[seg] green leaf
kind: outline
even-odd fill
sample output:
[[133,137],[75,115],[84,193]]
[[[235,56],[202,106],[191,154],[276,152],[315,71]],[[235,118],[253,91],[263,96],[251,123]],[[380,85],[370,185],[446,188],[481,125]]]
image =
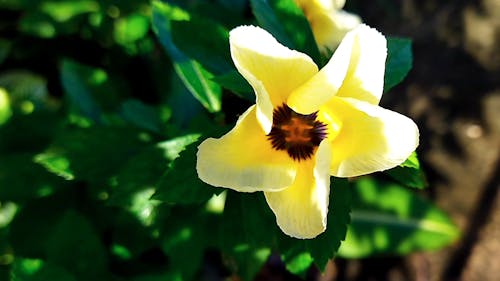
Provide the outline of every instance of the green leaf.
[[269,0],[279,20],[282,24],[285,30],[292,40],[297,50],[309,55],[316,63],[317,65],[321,65],[321,57],[310,25],[303,12],[296,4],[294,0]]
[[412,51],[411,40],[402,38],[387,37],[387,41],[388,55],[386,63],[385,75],[384,84],[384,92],[386,92],[393,87],[401,82],[406,76],[412,67],[413,59]]
[[92,92],[92,84],[102,84],[107,78],[107,74],[102,70],[90,68],[69,60],[64,60],[61,67],[61,78],[62,85],[72,104],[77,108],[78,108],[83,115],[99,123],[101,119],[101,110],[94,98]]
[[137,13],[129,15],[120,18],[115,21],[114,36],[116,42],[124,46],[137,41],[145,37],[149,30],[149,26],[150,22],[149,18],[140,14]]
[[384,172],[385,173],[400,183],[406,186],[413,188],[422,189],[428,186],[427,181],[425,175],[423,171],[420,167],[420,164],[416,152],[413,152],[407,160],[399,166]]
[[23,202],[35,198],[49,195],[61,187],[61,183],[60,179],[46,171],[40,166],[33,162],[31,154],[23,153],[25,154],[2,155],[2,159],[0,162],[0,201],[6,201]]
[[41,258],[46,256],[46,250],[45,246],[52,235],[52,231],[64,213],[65,209],[72,204],[71,200],[64,196],[68,194],[57,194],[29,201],[28,203],[21,208],[14,218],[10,225],[9,240],[17,256],[32,258]]
[[256,274],[267,260],[271,253],[271,249],[276,249],[277,240],[283,236],[278,228],[273,214],[266,202],[262,193],[255,193],[247,194],[228,190],[222,217],[220,219],[219,239],[218,243],[220,248],[224,254],[234,259],[234,261],[229,263],[230,269],[244,280],[253,280]]
[[98,235],[88,219],[76,212],[70,210],[65,213],[54,229],[47,244],[47,260],[54,263],[62,266],[75,275],[84,280],[105,280],[107,275],[106,270],[107,261],[105,249],[100,240]]
[[213,75],[205,69],[196,61],[189,58],[177,48],[172,39],[171,29],[171,20],[184,20],[189,19],[189,14],[178,8],[159,1],[153,1],[153,29],[163,47],[173,61],[175,71],[191,94],[210,112],[218,112],[221,108],[221,100],[222,90],[218,84],[212,81]]
[[144,103],[138,100],[130,99],[123,102],[121,106],[121,113],[124,118],[133,124],[140,128],[146,129],[156,133],[162,133],[162,122],[158,113],[155,108]]
[[210,232],[213,228],[214,221],[212,216],[202,210],[194,208],[194,205],[187,208],[175,208],[172,212],[173,216],[169,217],[168,222],[165,226],[164,238],[162,242],[162,248],[169,256],[173,257],[169,265],[169,271],[181,276],[183,280],[197,280],[200,278],[192,278],[200,268],[204,252],[208,247],[213,246],[212,239],[213,235],[207,235],[207,231]]
[[12,114],[9,97],[6,90],[2,88],[0,88],[0,126],[6,122],[11,116]]
[[2,64],[8,56],[11,49],[12,44],[11,41],[3,39],[0,38],[0,64]]
[[[225,28],[215,22],[199,17],[191,16],[190,21],[171,21],[171,28],[172,38],[176,47],[187,56],[197,61],[209,71],[215,74],[225,73],[234,69],[229,51],[229,31]],[[198,36],[192,36],[193,32]]]
[[260,26],[269,32],[282,44],[286,46],[291,49],[297,49],[294,43],[286,31],[285,28],[278,18],[269,1],[265,0],[250,0],[252,11]]
[[59,134],[49,148],[35,157],[35,161],[57,175],[69,180],[74,179],[87,180],[91,182],[104,182],[108,180],[133,156],[139,151],[142,146],[141,135],[137,131],[126,128],[98,127],[92,127],[84,129],[76,128],[65,130]]
[[299,275],[304,275],[313,263],[314,260],[309,252],[305,252],[295,256],[286,263],[286,266],[287,270],[294,274]]
[[282,44],[290,48],[308,54],[319,66],[321,61],[321,57],[310,26],[301,9],[297,6],[293,0],[250,0],[253,12],[260,26],[269,32]]
[[181,152],[179,157],[172,162],[169,169],[161,180],[160,180],[158,188],[153,198],[167,203],[180,204],[198,203],[208,200],[214,194],[219,193],[223,190],[208,185],[202,182],[198,177],[196,170],[196,153],[198,143],[194,143],[186,147],[185,151]]
[[11,108],[14,113],[19,112],[25,114],[30,114],[35,111],[45,110],[54,108],[54,107],[49,98],[47,87],[47,82],[45,78],[29,71],[21,70],[13,70],[2,73],[0,76],[0,88],[4,88],[9,97]]
[[351,217],[351,223],[346,239],[339,250],[339,255],[348,258],[360,258],[378,255],[404,255],[414,251],[435,250],[450,244],[458,238],[459,232],[457,227],[453,224],[448,216],[429,201],[420,197],[406,189],[396,184],[384,182],[368,177],[358,179],[354,189],[354,201]]
[[244,78],[238,72],[234,70],[222,75],[216,76],[212,79],[214,81],[224,88],[251,102],[255,102],[255,96],[254,92],[252,88]]
[[314,239],[305,241],[306,248],[310,253],[316,265],[322,270],[324,270],[329,259],[333,258],[346,236],[347,228],[350,221],[351,201],[351,188],[347,180],[332,177],[331,180],[329,209],[327,227],[326,231]]
[[31,259],[17,258],[14,263],[12,271],[12,277],[11,281],[45,281],[49,280],[72,281],[76,281],[75,277],[63,268],[53,263],[49,262],[45,262],[40,259]]
[[41,3],[40,8],[41,11],[51,16],[55,20],[59,22],[65,22],[78,15],[86,13],[95,12],[99,11],[99,4],[97,1],[87,0],[73,0],[69,1],[45,1]]
[[205,108],[211,112],[218,112],[221,108],[221,101],[222,91],[220,86],[216,83],[212,81],[213,75],[207,71],[197,62],[193,60],[189,60],[173,64],[177,74],[183,82],[186,87],[193,95]]

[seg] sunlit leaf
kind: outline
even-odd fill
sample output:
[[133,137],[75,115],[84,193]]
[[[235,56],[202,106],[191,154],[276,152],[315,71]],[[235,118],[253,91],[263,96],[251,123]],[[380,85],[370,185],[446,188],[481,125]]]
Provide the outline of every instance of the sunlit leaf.
[[12,114],[9,97],[6,90],[2,88],[0,88],[0,126],[4,123],[9,119]]
[[193,60],[174,63],[174,69],[186,87],[205,108],[212,112],[220,111],[221,107],[221,90],[220,86],[212,81],[213,75],[204,69],[200,64]]
[[126,17],[119,18],[115,22],[114,37],[116,42],[125,46],[138,40],[144,38],[149,30],[149,26],[150,22],[149,18],[143,15],[139,14],[133,14]]
[[388,55],[386,63],[386,69],[384,81],[384,91],[387,91],[393,87],[401,82],[406,76],[412,67],[413,63],[412,47],[412,43],[410,39],[392,37],[388,37],[387,40]]
[[89,0],[72,0],[70,1],[43,1],[40,6],[40,10],[45,13],[51,16],[55,20],[61,22],[66,21],[75,16],[80,14],[99,11],[99,4],[97,1]]
[[339,250],[339,256],[350,258],[358,258],[379,255],[403,255],[413,251],[432,250],[448,245],[457,239],[459,234],[458,229],[444,212],[440,210],[429,201],[396,184],[383,182],[369,177],[358,179],[354,189],[354,201],[351,217],[351,223],[346,239]]
[[23,259],[17,258],[13,266],[12,273],[12,277],[11,281],[44,281],[49,280],[72,281],[76,281],[75,277],[63,268],[55,264],[50,262],[46,262],[40,259]]
[[219,85],[211,80],[214,76],[205,69],[197,62],[189,58],[177,48],[172,39],[172,33],[171,20],[184,20],[190,16],[181,10],[166,3],[158,1],[153,1],[153,29],[158,37],[162,45],[173,61],[175,71],[191,94],[209,111],[214,112],[220,111],[221,107],[221,99],[222,91]]

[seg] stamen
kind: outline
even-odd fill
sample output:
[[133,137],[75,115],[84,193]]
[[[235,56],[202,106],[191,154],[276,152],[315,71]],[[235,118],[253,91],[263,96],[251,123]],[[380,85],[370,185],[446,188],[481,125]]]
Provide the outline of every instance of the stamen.
[[273,116],[273,124],[272,129],[267,138],[271,141],[272,147],[278,150],[286,150],[289,156],[296,161],[306,160],[312,157],[316,148],[318,147],[320,143],[327,135],[327,128],[325,124],[317,120],[317,112],[306,115],[300,114],[295,112],[285,104],[274,109]]

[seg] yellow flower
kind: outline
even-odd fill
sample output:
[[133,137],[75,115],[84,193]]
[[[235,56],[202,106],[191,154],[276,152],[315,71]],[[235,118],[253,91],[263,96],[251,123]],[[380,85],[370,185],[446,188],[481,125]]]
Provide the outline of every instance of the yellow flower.
[[361,22],[360,17],[342,10],[346,0],[294,0],[303,11],[310,24],[317,44],[322,52],[326,52],[328,50],[334,50],[339,44],[346,33],[358,26]]
[[319,70],[310,57],[281,45],[265,30],[252,26],[240,26],[230,31],[230,46],[232,58],[238,70],[254,89],[257,102],[243,113],[232,130],[218,139],[208,138],[199,145],[197,157],[197,170],[199,178],[209,184],[242,192],[264,191],[267,202],[276,216],[277,223],[284,233],[296,238],[312,238],[323,232],[326,228],[329,197],[330,175],[338,177],[352,177],[392,168],[402,163],[418,145],[418,128],[412,120],[397,113],[377,106],[382,95],[386,54],[386,38],[375,30],[365,25],[361,25],[348,33],[325,67]]

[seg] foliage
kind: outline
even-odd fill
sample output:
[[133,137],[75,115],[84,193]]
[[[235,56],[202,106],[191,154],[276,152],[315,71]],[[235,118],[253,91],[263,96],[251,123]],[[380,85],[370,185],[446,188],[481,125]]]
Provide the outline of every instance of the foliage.
[[[452,242],[458,235],[455,226],[444,213],[408,188],[425,188],[426,181],[415,154],[400,166],[384,173],[352,181],[332,179],[327,232],[312,240],[297,240],[286,236],[279,230],[262,194],[241,194],[208,186],[198,179],[195,169],[196,147],[202,139],[223,134],[253,96],[252,89],[236,70],[229,55],[228,33],[231,28],[243,24],[257,24],[267,29],[285,45],[309,54],[321,66],[326,60],[320,56],[307,21],[292,0],[210,1],[137,1],[57,0],[50,1],[8,0],[0,3],[0,54],[0,280],[62,280],[75,281],[98,280],[199,280],[211,248],[216,250],[227,270],[250,281],[271,255],[279,255],[288,270],[302,275],[314,262],[321,270],[336,253],[348,258],[378,255],[403,255],[413,251],[440,248]],[[410,40],[390,37],[386,77],[386,90],[400,82],[412,67]]]

